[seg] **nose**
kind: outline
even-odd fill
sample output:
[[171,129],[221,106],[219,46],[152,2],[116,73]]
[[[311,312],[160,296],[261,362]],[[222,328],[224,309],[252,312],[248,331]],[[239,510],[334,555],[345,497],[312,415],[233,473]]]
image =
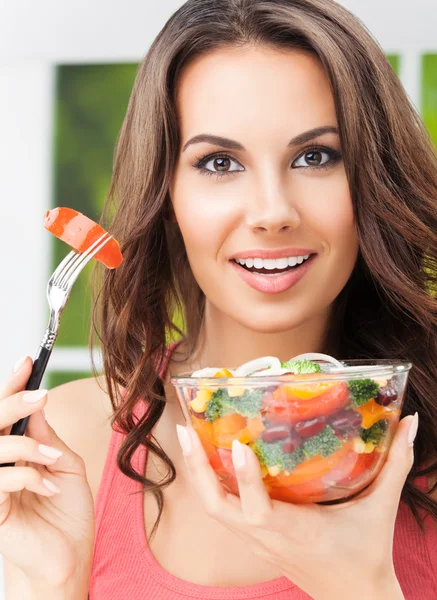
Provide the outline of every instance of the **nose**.
[[300,216],[292,199],[292,192],[290,185],[292,184],[281,181],[279,176],[272,177],[271,173],[267,175],[260,182],[259,178],[255,184],[255,191],[251,198],[246,216],[246,222],[253,231],[259,233],[263,232],[274,233],[291,231],[297,228],[300,223]]

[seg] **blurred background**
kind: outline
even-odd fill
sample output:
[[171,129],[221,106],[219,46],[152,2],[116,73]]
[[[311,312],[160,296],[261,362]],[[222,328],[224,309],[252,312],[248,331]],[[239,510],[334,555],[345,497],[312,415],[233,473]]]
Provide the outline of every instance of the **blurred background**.
[[[154,38],[170,16],[184,2],[180,0],[62,0],[0,0],[0,251],[2,257],[0,271],[0,379],[7,378],[16,361],[23,355],[35,355],[49,318],[45,293],[48,277],[69,249],[43,228],[45,210],[57,206],[71,206],[95,220],[99,219],[110,181],[114,148],[126,109],[138,65]],[[413,4],[391,0],[339,0],[360,18],[383,48],[416,109],[437,143],[437,1],[417,0]],[[87,347],[90,325],[90,293],[88,281],[90,266],[78,279],[63,315],[60,333],[42,387],[51,387],[70,380],[90,376],[90,355]],[[4,598],[0,555],[0,600]]]

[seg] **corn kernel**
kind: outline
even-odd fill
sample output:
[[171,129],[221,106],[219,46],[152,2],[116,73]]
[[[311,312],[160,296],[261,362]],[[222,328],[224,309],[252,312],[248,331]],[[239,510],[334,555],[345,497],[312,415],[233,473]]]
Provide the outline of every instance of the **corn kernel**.
[[279,466],[277,465],[272,466],[268,467],[268,472],[270,476],[274,477],[278,475],[280,475],[279,474],[281,470]]
[[366,444],[361,438],[357,437],[353,439],[353,448],[356,453],[365,453],[365,450]]
[[243,395],[245,391],[245,388],[241,387],[235,387],[229,386],[228,391],[229,396],[232,397],[238,397]]
[[212,390],[206,389],[202,389],[197,392],[195,399],[189,402],[190,407],[196,412],[205,412],[208,403],[211,398],[212,394]]
[[261,471],[261,475],[263,479],[268,473],[268,469],[265,466],[262,466],[260,467]]
[[372,453],[375,448],[375,444],[374,444],[370,441],[366,443],[365,442],[365,446],[364,453]]

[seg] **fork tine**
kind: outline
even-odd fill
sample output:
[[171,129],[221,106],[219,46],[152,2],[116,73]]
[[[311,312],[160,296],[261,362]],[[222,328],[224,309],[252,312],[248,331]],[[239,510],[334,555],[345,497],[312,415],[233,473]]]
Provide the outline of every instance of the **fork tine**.
[[49,282],[53,284],[55,280],[59,278],[64,270],[68,267],[68,265],[74,258],[77,254],[76,251],[72,250],[62,261],[57,267],[50,278]]
[[104,239],[107,234],[105,233],[88,248],[83,254],[78,251],[72,251],[64,260],[56,271],[56,279],[53,283],[61,288],[64,284],[65,277],[70,270],[75,267],[78,262],[82,256],[86,255],[95,248],[98,243],[103,239]]
[[93,245],[84,252],[77,255],[76,259],[68,266],[62,277],[60,284],[62,286],[70,287],[76,280],[79,274],[90,261],[107,243],[114,236],[111,236],[105,232]]

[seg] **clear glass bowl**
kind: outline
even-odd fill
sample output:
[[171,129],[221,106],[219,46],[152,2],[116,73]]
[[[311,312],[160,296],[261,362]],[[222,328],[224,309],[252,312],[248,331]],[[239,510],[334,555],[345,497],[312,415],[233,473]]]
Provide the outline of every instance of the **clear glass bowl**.
[[315,503],[343,501],[360,492],[376,478],[386,459],[390,445],[399,422],[411,363],[403,361],[375,360],[343,360],[341,370],[328,363],[316,361],[325,372],[315,374],[297,375],[232,377],[230,371],[222,370],[214,377],[192,377],[184,372],[171,378],[187,422],[191,424],[199,436],[211,465],[225,488],[231,493],[239,495],[238,485],[231,454],[232,441],[236,439],[252,448],[258,458],[264,483],[271,498],[296,503]]

